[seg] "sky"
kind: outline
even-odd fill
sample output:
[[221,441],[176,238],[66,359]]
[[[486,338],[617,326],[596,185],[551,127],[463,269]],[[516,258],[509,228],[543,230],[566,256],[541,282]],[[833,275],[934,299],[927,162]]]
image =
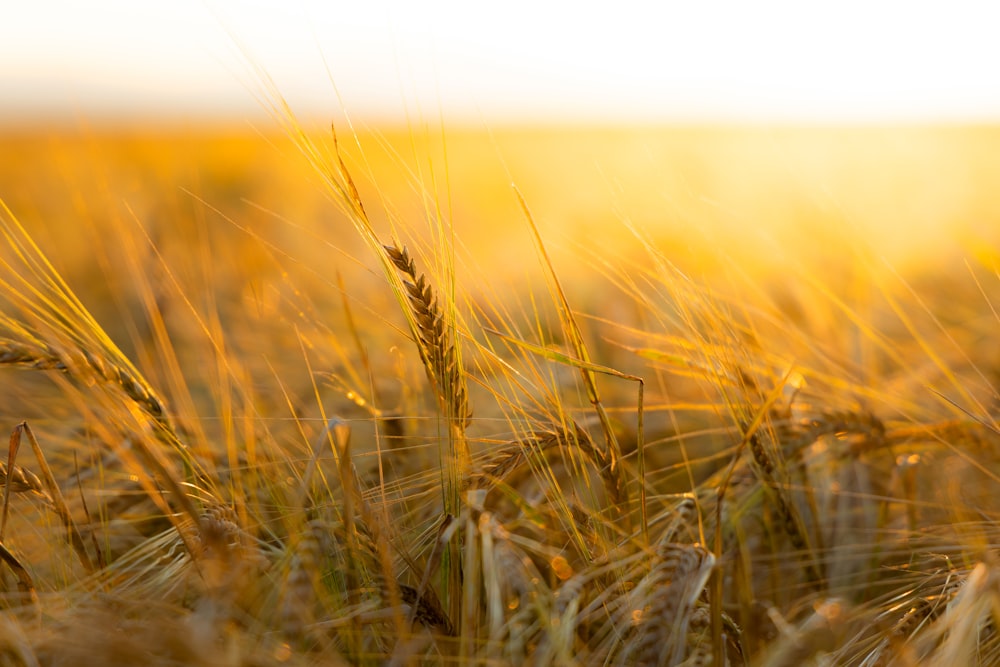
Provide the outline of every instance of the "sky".
[[170,2],[11,0],[0,5],[0,118],[89,119],[132,117],[175,119],[254,117],[264,113],[264,72],[300,116],[322,116],[339,111],[375,119],[400,120],[418,115],[491,124],[508,120],[597,121],[989,122],[1000,120],[1000,2],[952,2],[733,0],[594,3],[506,0],[502,3],[386,0],[290,0],[284,1],[174,0]]

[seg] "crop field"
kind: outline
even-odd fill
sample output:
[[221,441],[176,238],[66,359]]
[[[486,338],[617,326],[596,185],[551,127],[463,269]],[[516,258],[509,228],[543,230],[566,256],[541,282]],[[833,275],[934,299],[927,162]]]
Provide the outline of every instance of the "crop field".
[[390,127],[311,124],[283,116],[256,126],[27,126],[0,132],[0,428],[11,436],[0,470],[0,663],[7,665],[845,665],[1000,665],[1000,175],[1000,129],[989,127],[450,127],[437,121]]

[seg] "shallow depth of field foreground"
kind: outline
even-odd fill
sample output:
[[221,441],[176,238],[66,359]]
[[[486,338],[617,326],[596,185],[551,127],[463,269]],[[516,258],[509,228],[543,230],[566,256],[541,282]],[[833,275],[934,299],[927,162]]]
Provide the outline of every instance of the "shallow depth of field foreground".
[[1000,665],[1000,346],[999,132],[988,128],[503,130],[490,133],[422,127],[380,132],[291,125],[270,135],[157,130],[19,133],[0,137],[0,375],[0,429],[12,436],[2,470],[0,662],[11,665],[868,665]]

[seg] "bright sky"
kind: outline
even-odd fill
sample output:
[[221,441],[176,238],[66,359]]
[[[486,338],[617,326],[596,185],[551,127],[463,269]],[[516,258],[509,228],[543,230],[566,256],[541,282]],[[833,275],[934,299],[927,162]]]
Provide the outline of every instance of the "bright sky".
[[556,120],[1000,120],[1000,3],[993,1],[916,2],[868,0],[813,2],[806,0],[673,0],[601,3],[510,0],[489,3],[434,0],[173,0],[169,2],[137,2],[133,0],[19,0],[4,3],[0,16],[0,118],[26,113],[36,117],[95,118],[105,114],[192,118],[204,113],[250,117],[260,113],[261,86],[252,65],[263,68],[300,114],[330,115],[340,107],[331,77],[349,114],[396,118],[417,114],[489,122],[540,117]]

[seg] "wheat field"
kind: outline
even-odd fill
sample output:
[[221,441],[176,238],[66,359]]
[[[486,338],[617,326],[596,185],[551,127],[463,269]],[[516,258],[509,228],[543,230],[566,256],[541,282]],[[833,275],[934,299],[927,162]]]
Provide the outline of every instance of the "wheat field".
[[1000,170],[1000,132],[991,127],[441,127],[328,128],[279,115],[273,127],[26,127],[0,134],[0,363],[0,426],[12,434],[2,469],[0,657],[8,665],[893,665],[1000,664],[1000,503],[1000,357],[1000,206],[993,187]]

